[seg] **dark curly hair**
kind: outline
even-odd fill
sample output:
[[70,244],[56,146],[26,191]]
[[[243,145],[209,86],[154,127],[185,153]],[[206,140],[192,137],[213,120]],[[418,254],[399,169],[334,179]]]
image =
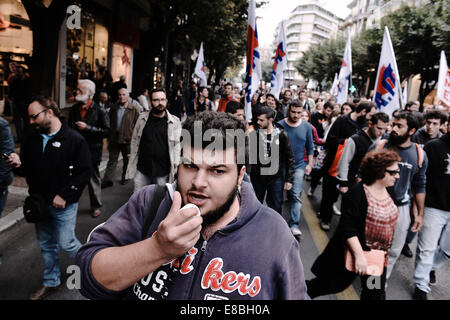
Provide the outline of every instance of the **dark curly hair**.
[[204,150],[219,139],[224,150],[229,146],[233,146],[235,151],[235,155],[238,171],[246,164],[248,156],[248,140],[245,133],[246,129],[246,125],[243,121],[232,115],[224,112],[205,111],[193,116],[187,118],[183,125],[182,139],[181,144],[182,148],[187,145],[193,148],[200,147]]
[[373,150],[367,153],[364,157],[361,164],[360,172],[363,183],[367,185],[371,185],[377,180],[384,178],[385,174],[385,169],[391,165],[396,162],[401,161],[401,157],[394,151],[387,149],[382,149],[380,150]]

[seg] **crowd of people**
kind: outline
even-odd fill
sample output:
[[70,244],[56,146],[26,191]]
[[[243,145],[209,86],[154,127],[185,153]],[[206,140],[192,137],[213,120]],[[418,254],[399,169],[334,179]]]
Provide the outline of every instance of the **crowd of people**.
[[[340,106],[330,93],[284,88],[278,98],[262,86],[251,98],[252,121],[245,121],[245,94],[231,83],[225,83],[217,88],[199,87],[193,82],[185,98],[181,84],[170,99],[163,88],[142,89],[133,100],[122,78],[109,93],[89,79],[78,80],[74,104],[65,118],[53,99],[37,96],[26,102],[24,116],[34,130],[21,146],[20,155],[16,154],[9,124],[0,117],[2,160],[0,164],[0,215],[14,174],[26,176],[30,195],[47,216],[34,224],[45,265],[42,286],[29,297],[35,300],[44,298],[58,288],[60,281],[58,247],[75,259],[82,272],[82,294],[91,299],[127,298],[132,299],[308,299],[345,290],[359,274],[362,284],[361,299],[384,300],[386,296],[385,288],[400,254],[413,257],[409,246],[417,234],[418,240],[414,273],[415,299],[426,299],[436,278],[436,270],[450,258],[450,188],[441,188],[450,184],[450,128],[448,107],[421,106],[419,102],[408,102],[403,110],[396,110],[390,117],[365,97],[351,98]],[[123,159],[120,184],[134,183],[134,194],[118,211],[90,234],[90,240],[82,246],[75,233],[78,203],[84,188],[88,187],[92,218],[102,216],[102,192],[114,185],[120,153]],[[309,180],[308,197],[320,196],[319,222],[321,230],[333,233],[326,248],[312,265],[314,278],[306,281],[300,257],[302,198],[305,180]],[[209,141],[186,143],[183,132],[196,136],[196,124],[201,123],[202,138],[210,128],[223,134],[222,148],[209,152]],[[383,251],[381,273],[371,276],[367,254],[372,250]],[[103,178],[99,169],[105,138],[110,155]],[[236,137],[229,137],[227,130],[246,132],[246,143],[242,147]],[[289,204],[288,221],[283,220],[282,210],[286,193]],[[344,254],[348,251],[353,258],[351,271],[345,264]],[[339,219],[338,227],[332,231],[332,219],[337,214]],[[225,162],[231,151],[235,162]],[[239,161],[239,152],[245,152],[245,161]],[[318,184],[322,184],[321,195],[315,193]],[[189,203],[195,207],[182,207]]]

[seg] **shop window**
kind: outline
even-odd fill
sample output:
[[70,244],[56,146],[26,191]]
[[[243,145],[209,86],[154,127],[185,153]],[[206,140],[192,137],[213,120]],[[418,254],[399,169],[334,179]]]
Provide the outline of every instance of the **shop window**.
[[133,53],[133,49],[126,45],[117,42],[113,44],[112,53],[112,73],[113,81],[118,81],[121,76],[125,76],[125,82],[127,85],[127,87],[130,91],[132,87],[131,79],[132,81],[132,73]]
[[26,76],[29,77],[29,66],[33,48],[32,31],[31,31],[29,18],[25,9],[20,1],[12,0],[2,0],[0,3],[0,104],[5,105],[5,113],[9,115],[11,112],[9,103],[5,99],[8,94],[9,89],[9,85],[15,75],[16,68],[19,66],[24,67]]
[[104,81],[111,82],[111,76],[107,69],[108,47],[108,31],[106,27],[96,22],[91,14],[83,11],[81,22],[81,29],[67,29],[67,47],[66,64],[67,68],[66,83],[66,101],[68,105],[74,102],[74,95],[77,85],[78,79],[89,79],[95,82],[98,90]]

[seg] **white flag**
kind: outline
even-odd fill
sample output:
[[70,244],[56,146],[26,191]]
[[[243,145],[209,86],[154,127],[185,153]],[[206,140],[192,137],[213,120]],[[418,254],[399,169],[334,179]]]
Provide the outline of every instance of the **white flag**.
[[437,98],[441,100],[446,106],[450,106],[450,70],[449,70],[446,58],[444,51],[441,51],[440,65],[438,83],[437,94]]
[[338,76],[336,72],[335,74],[334,80],[330,91],[330,95],[337,96],[338,92]]
[[396,62],[395,55],[390,37],[388,28],[385,27],[381,52],[377,75],[375,85],[373,99],[378,108],[378,110],[386,113],[391,117],[392,113],[403,105],[403,97],[401,92],[400,77]]
[[284,71],[287,69],[288,63],[286,45],[286,41],[284,29],[284,23],[282,20],[280,28],[280,32],[277,45],[272,74],[271,85],[270,93],[274,95],[277,99],[283,86],[284,78]]
[[245,82],[247,86],[245,92],[245,115],[246,121],[250,121],[252,117],[251,98],[258,89],[260,80],[262,79],[262,72],[258,39],[256,20],[256,5],[255,0],[250,0],[248,12],[248,29],[247,38],[246,71],[246,78]]
[[195,73],[200,79],[200,86],[205,87],[203,86],[207,86],[207,80],[205,67],[204,58],[203,47],[203,43],[201,43],[201,44],[197,61],[195,69]]
[[351,37],[349,33],[345,49],[342,63],[338,78],[338,91],[336,99],[336,102],[341,105],[347,101],[349,86],[352,70],[351,42]]
[[408,98],[408,81],[406,81],[404,86],[402,96],[403,94],[403,102],[402,106],[404,109],[406,102],[407,104]]

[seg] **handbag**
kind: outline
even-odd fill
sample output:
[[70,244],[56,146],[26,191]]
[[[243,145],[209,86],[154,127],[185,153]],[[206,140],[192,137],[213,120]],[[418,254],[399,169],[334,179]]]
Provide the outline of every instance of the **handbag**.
[[43,221],[51,217],[50,212],[48,207],[49,205],[43,196],[39,194],[32,194],[25,199],[23,207],[23,212],[25,219],[28,223],[34,223],[38,222]]
[[326,156],[326,151],[324,147],[319,145],[317,149],[318,153],[315,159],[315,161],[313,167],[314,170],[320,170],[322,167],[324,163],[324,160]]
[[[382,250],[371,250],[369,251],[363,251],[366,258],[368,264],[367,269],[367,275],[376,276],[381,276],[383,272],[386,252]],[[348,271],[355,272],[355,267],[354,269],[355,264],[353,255],[351,251],[347,246],[344,253],[345,257],[345,266]]]

